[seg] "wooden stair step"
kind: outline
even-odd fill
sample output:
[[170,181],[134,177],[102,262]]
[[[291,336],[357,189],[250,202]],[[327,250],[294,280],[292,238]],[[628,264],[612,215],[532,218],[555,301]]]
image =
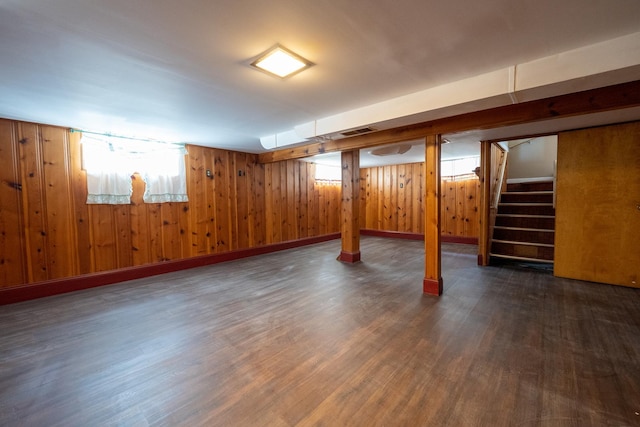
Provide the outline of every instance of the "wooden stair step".
[[549,244],[554,244],[555,232],[553,229],[541,229],[517,227],[509,227],[495,226],[494,229],[493,240],[527,242]]
[[533,229],[555,229],[555,217],[553,216],[527,215],[517,214],[497,214],[495,226],[513,227]]
[[511,192],[512,191],[553,191],[553,180],[548,180],[546,181],[537,181],[527,182],[511,183],[507,183],[507,191]]
[[552,203],[498,203],[498,214],[525,214],[538,215],[555,216],[555,209]]
[[527,242],[509,242],[497,241],[493,240],[491,247],[491,253],[537,259],[550,260],[554,259],[554,249],[553,245],[543,244],[544,245]]
[[524,241],[514,241],[506,240],[494,239],[493,242],[496,243],[508,244],[519,245],[538,246],[539,247],[549,247],[553,248],[554,244],[545,243],[541,243]]
[[490,256],[493,257],[504,259],[513,260],[525,261],[529,262],[546,263],[552,264],[555,262],[552,260],[545,260],[534,258],[530,258],[518,256],[507,255],[491,253],[490,252]]
[[553,191],[537,191],[535,192],[507,192],[501,193],[500,199],[500,203],[553,203]]

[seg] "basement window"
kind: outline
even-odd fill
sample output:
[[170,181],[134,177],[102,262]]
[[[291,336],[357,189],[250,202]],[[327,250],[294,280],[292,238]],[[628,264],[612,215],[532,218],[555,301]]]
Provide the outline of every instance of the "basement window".
[[445,160],[441,161],[441,179],[467,179],[476,177],[475,172],[476,167],[479,167],[480,163],[480,156],[473,156],[464,158]]
[[82,155],[83,167],[87,173],[88,204],[127,204],[131,203],[132,185],[131,176],[137,171],[145,181],[144,203],[183,202],[188,201],[186,189],[185,146],[181,145],[135,140],[125,138],[105,136],[82,135]]
[[320,164],[315,163],[315,180],[318,181],[332,183],[341,183],[342,172],[340,166],[335,166]]

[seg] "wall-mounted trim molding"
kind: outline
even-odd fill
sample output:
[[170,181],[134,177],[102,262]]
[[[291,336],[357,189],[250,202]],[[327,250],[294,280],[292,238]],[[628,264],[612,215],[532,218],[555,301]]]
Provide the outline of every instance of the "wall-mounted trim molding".
[[370,229],[361,229],[360,232],[361,235],[378,237],[403,239],[410,240],[424,240],[424,234],[405,232],[390,231]]
[[444,243],[456,243],[461,244],[478,245],[478,238],[476,237],[468,237],[456,236],[442,235],[441,238],[441,242]]
[[[424,234],[415,233],[391,231],[368,229],[361,229],[360,232],[361,235],[378,237],[393,238],[412,240],[424,240]],[[459,236],[441,235],[441,243],[454,243],[478,245],[478,237],[463,237]]]
[[132,267],[65,278],[43,281],[0,290],[0,305],[4,305],[96,287],[182,270],[225,262],[294,248],[337,239],[341,237],[340,232],[320,236],[271,244],[252,248],[242,249],[221,253]]

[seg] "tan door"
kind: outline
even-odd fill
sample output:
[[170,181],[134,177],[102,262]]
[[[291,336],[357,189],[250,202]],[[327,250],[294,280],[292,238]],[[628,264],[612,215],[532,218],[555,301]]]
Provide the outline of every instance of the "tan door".
[[634,287],[640,287],[640,122],[560,133],[558,141],[557,197],[556,212],[555,263],[554,272],[556,276]]

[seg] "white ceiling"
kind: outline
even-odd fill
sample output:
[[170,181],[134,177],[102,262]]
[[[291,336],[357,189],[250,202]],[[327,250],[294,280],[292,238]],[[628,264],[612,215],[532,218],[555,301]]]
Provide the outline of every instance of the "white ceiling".
[[[313,0],[273,0],[266,2],[239,0],[136,0],[1,0],[0,11],[0,117],[39,122],[114,134],[190,143],[257,153],[264,151],[259,138],[289,130],[298,125],[409,94],[640,31],[640,0],[485,0],[478,8],[466,0],[335,0],[328,2]],[[283,81],[249,68],[250,61],[278,42],[317,64],[309,70]],[[469,143],[483,136],[468,134],[449,137]]]

